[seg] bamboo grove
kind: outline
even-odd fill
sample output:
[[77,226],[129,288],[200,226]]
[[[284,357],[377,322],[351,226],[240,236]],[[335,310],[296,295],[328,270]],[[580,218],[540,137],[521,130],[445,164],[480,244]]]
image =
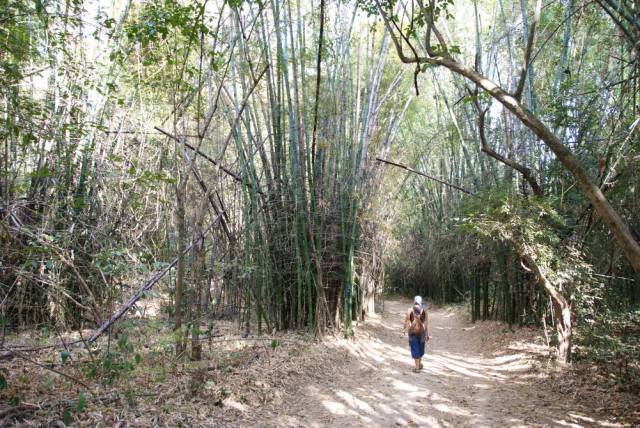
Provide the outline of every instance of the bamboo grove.
[[404,73],[388,53],[389,37],[371,20],[363,21],[355,4],[333,4],[330,9],[291,2],[208,2],[181,4],[170,0],[162,2],[121,2],[112,11],[90,10],[83,3],[11,4],[7,21],[14,28],[1,37],[12,57],[3,62],[4,137],[3,176],[3,315],[8,325],[21,326],[43,323],[57,325],[102,324],[125,295],[144,283],[147,297],[169,290],[166,308],[175,321],[177,351],[184,352],[190,335],[193,339],[192,357],[199,358],[198,340],[204,326],[211,328],[213,314],[239,313],[244,330],[258,332],[301,327],[317,333],[330,326],[343,326],[348,332],[353,319],[363,319],[381,290],[383,241],[375,240],[377,216],[371,214],[384,171],[370,157],[388,152],[412,95],[399,90]]
[[628,356],[640,350],[633,342],[634,309],[640,302],[638,189],[637,13],[631,2],[542,1],[327,1],[120,0],[107,6],[101,2],[0,0],[0,48],[2,244],[0,280],[4,332],[23,327],[96,328],[93,341],[143,298],[158,298],[173,327],[176,352],[200,359],[200,337],[212,331],[216,317],[235,316],[246,334],[298,328],[318,335],[333,327],[350,334],[353,322],[373,312],[380,293],[421,294],[440,303],[468,301],[472,318],[543,326],[548,342],[557,345],[560,359],[569,361],[576,327],[580,349],[624,349]]

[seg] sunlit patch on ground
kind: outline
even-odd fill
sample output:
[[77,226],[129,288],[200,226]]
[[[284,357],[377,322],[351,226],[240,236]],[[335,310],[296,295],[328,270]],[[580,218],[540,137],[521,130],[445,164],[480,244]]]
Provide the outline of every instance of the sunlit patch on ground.
[[[87,403],[86,420],[116,425],[123,420],[137,426],[295,426],[316,427],[339,426],[359,427],[398,426],[414,427],[575,426],[625,427],[624,421],[610,414],[610,409],[620,405],[604,405],[607,392],[593,391],[590,400],[580,400],[580,383],[567,383],[548,357],[549,351],[538,331],[525,329],[514,332],[497,322],[470,324],[453,309],[431,311],[433,341],[428,342],[423,371],[414,374],[406,336],[401,335],[401,322],[405,306],[398,302],[387,302],[385,314],[369,317],[370,322],[356,328],[356,338],[346,339],[340,333],[318,342],[309,336],[287,333],[270,336],[240,337],[237,323],[216,320],[213,341],[203,340],[203,362],[175,361],[171,324],[159,318],[142,317],[125,320],[111,338],[111,350],[117,349],[119,338],[127,334],[135,353],[141,353],[141,364],[125,376],[119,376],[111,387],[98,386],[98,380],[87,380],[102,399]],[[28,366],[28,376],[21,374],[25,363],[14,359],[6,361],[11,372],[9,394],[20,394],[23,403],[34,403],[25,411],[34,421],[55,418],[60,406],[47,410],[49,417],[36,404],[77,398],[78,390],[72,383],[56,377],[43,368]],[[58,350],[42,350],[37,358],[64,370]],[[35,347],[45,339],[22,334],[11,338],[14,342]],[[89,355],[73,353],[71,359],[87,362]],[[76,332],[63,337],[70,341],[81,336]],[[627,408],[639,408],[637,396]],[[107,338],[101,338],[101,349],[106,349]]]
[[[323,378],[313,385],[300,390],[290,406],[304,409],[305,419],[296,419],[299,424],[327,421],[333,426],[419,426],[432,427],[455,426],[592,426],[623,426],[604,415],[596,414],[553,392],[544,384],[549,374],[542,368],[550,349],[541,342],[537,332],[525,329],[515,333],[499,323],[489,322],[469,325],[455,309],[431,311],[433,341],[428,344],[422,373],[413,373],[406,337],[402,337],[400,330],[404,306],[397,302],[387,302],[386,311],[382,316],[371,317],[371,321],[357,331],[356,339],[348,339],[338,336],[325,341],[325,346],[336,354],[345,353],[351,360],[336,371],[330,380]],[[266,421],[267,425],[290,426],[274,419]]]

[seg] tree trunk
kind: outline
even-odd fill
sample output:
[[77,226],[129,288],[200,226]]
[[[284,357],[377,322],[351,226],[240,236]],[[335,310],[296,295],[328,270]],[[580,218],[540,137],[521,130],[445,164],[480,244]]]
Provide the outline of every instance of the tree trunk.
[[[192,303],[191,336],[191,359],[195,361],[201,360],[202,352],[202,348],[200,340],[200,325],[202,324],[203,306],[203,293],[205,278],[204,274],[206,266],[205,263],[205,256],[204,237],[198,237],[193,248],[193,278],[195,298]],[[207,204],[203,204],[201,211],[198,216],[197,224],[197,230],[201,230]]]
[[558,360],[563,363],[569,363],[571,358],[573,325],[571,320],[572,316],[571,307],[565,303],[567,302],[560,302],[553,299],[554,310],[556,313],[556,326],[558,345]]
[[186,234],[185,225],[184,188],[180,185],[176,187],[176,226],[178,234],[177,238],[178,240],[178,259],[176,271],[175,298],[174,329],[174,333],[176,349],[176,355],[179,356],[184,353],[184,348],[181,331],[182,329],[182,307],[184,280],[185,265],[185,256],[184,251]]
[[572,324],[572,310],[570,302],[561,290],[549,281],[543,269],[539,266],[534,258],[526,249],[522,243],[513,241],[514,246],[518,254],[535,275],[539,284],[547,293],[550,297],[552,302],[555,318],[555,323],[558,343],[557,344],[557,355],[558,361],[564,364],[569,363],[571,358],[573,325]]

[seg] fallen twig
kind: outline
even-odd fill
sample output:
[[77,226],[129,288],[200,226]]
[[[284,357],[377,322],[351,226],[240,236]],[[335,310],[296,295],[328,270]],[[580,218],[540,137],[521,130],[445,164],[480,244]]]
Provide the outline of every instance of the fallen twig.
[[177,263],[180,257],[181,257],[185,254],[201,239],[218,223],[225,212],[221,212],[207,228],[199,233],[183,251],[183,252],[161,271],[157,272],[148,279],[129,300],[125,303],[105,322],[87,339],[87,343],[92,343],[99,337],[114,323],[125,313],[143,296],[145,292],[149,290],[167,274]]
[[80,380],[63,372],[47,366],[36,361],[28,357],[19,351],[6,349],[11,353],[20,358],[44,369],[50,371],[66,378],[73,382],[78,384],[85,388],[91,395],[95,397],[95,394],[87,384]]

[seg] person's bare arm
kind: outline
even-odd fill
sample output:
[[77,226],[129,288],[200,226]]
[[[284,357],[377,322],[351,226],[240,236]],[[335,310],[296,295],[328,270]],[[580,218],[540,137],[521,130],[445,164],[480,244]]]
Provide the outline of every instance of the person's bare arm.
[[428,313],[425,309],[424,314],[425,312],[425,318],[423,324],[425,331],[425,336],[426,340],[429,340],[430,337],[429,332],[429,318]]
[[403,334],[407,333],[410,323],[410,315],[411,311],[410,310],[406,312],[406,313],[403,325],[403,331],[402,329]]

